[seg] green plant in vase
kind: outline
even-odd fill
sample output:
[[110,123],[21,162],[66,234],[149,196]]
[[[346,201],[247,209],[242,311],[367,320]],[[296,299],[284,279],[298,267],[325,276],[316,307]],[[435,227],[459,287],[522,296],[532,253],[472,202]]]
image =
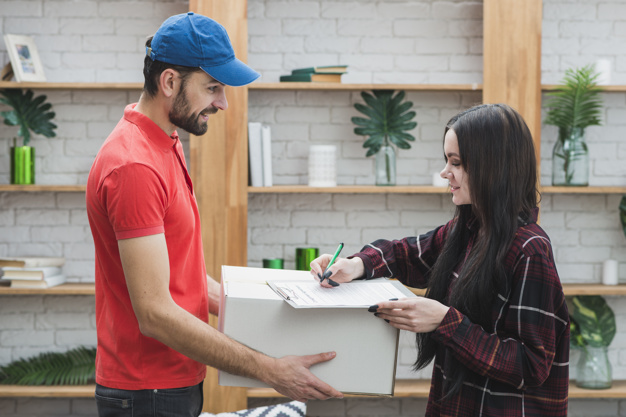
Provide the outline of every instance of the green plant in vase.
[[[51,121],[55,116],[50,103],[46,103],[46,95],[35,96],[31,89],[24,92],[20,89],[5,89],[0,91],[0,103],[10,106],[11,110],[0,112],[0,116],[4,117],[4,125],[19,126],[17,137],[13,137],[13,145],[10,150],[11,154],[11,184],[35,184],[35,168],[34,164],[35,158],[34,148],[28,145],[32,134],[39,134],[49,138],[57,136],[54,130],[57,126]],[[19,137],[23,138],[22,146],[17,146],[17,141]]]
[[590,65],[580,68],[566,70],[562,84],[557,87],[555,91],[547,94],[551,99],[545,104],[548,109],[547,118],[543,121],[547,124],[557,126],[559,130],[558,139],[553,150],[552,167],[552,184],[558,186],[587,186],[589,182],[589,160],[588,149],[584,139],[585,129],[589,126],[601,124],[602,101],[600,95],[601,89],[596,82],[599,74],[595,73],[594,67]]
[[580,349],[581,353],[577,368],[577,386],[584,388],[597,389],[611,388],[612,382],[612,370],[607,351],[616,333],[616,322],[614,313],[602,296],[595,295],[591,296],[576,296],[572,298],[570,306],[570,343],[573,348]]
[[395,91],[391,90],[374,90],[372,95],[363,91],[361,95],[366,104],[355,103],[354,108],[368,117],[352,117],[351,121],[358,126],[353,130],[356,135],[370,136],[364,143],[363,147],[368,149],[366,157],[376,155],[376,185],[395,185],[396,179],[395,152],[394,145],[401,149],[410,149],[410,142],[415,140],[414,136],[406,132],[413,129],[417,126],[417,122],[412,121],[416,115],[416,111],[411,111],[413,103],[405,100],[405,92],[401,91],[394,95]]

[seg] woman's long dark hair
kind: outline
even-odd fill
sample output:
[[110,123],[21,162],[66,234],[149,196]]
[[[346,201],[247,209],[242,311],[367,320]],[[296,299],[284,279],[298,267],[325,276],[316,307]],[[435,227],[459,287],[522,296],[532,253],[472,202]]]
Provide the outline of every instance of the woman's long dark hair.
[[[445,132],[451,129],[456,133],[462,165],[468,177],[471,205],[456,206],[455,223],[431,272],[426,297],[439,301],[446,305],[454,307],[488,332],[494,332],[492,310],[498,291],[507,295],[510,283],[505,270],[505,258],[518,228],[519,217],[527,221],[532,218],[532,210],[536,207],[538,198],[535,150],[531,134],[522,117],[512,108],[504,104],[487,104],[473,107],[454,116],[446,125]],[[427,366],[434,357],[438,346],[429,333],[417,333],[417,342],[419,353],[414,366],[416,370]],[[447,396],[459,391],[468,374],[467,369],[459,362],[450,367],[446,366],[447,373],[444,388]],[[478,232],[469,254],[465,254],[469,238],[469,226],[471,222]],[[458,279],[452,280],[454,271],[458,272]],[[456,270],[465,258],[461,270]]]

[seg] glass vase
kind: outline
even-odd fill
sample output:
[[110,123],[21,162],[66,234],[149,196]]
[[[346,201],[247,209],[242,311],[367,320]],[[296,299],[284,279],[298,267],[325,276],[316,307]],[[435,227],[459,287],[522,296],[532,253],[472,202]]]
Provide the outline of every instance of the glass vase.
[[607,347],[594,347],[586,346],[581,349],[580,356],[577,366],[577,377],[576,384],[578,387],[590,389],[606,389],[612,387],[612,368],[608,358],[608,351]]
[[396,160],[395,149],[390,145],[383,145],[375,155],[375,163],[376,185],[381,186],[392,186],[396,184]]
[[12,146],[10,149],[10,184],[35,184],[35,148],[30,146]]
[[580,128],[575,128],[570,130],[560,129],[559,137],[553,149],[552,160],[552,185],[557,186],[588,186],[589,182],[589,155],[587,145],[584,140],[584,129]]

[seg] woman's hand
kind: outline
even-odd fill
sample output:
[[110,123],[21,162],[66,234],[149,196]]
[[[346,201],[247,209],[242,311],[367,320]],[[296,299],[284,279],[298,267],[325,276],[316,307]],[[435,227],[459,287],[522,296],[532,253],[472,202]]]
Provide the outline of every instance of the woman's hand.
[[[327,273],[331,274],[325,278],[330,278],[337,284],[349,282],[354,279],[362,277],[364,273],[364,266],[362,260],[357,257],[351,259],[341,258],[337,258],[336,262],[332,265]],[[311,262],[310,266],[312,275],[317,281],[321,281],[321,277],[324,276],[324,272],[328,264],[332,260],[332,255],[328,254],[323,254]],[[321,285],[328,288],[334,286],[328,283],[328,279],[324,279],[321,283]]]
[[426,333],[437,329],[448,311],[448,307],[435,300],[423,297],[417,297],[415,298],[407,298],[396,301],[387,301],[379,303],[375,306],[370,307],[370,311],[375,313],[376,316],[386,320],[392,326],[402,330],[407,330],[416,333]]

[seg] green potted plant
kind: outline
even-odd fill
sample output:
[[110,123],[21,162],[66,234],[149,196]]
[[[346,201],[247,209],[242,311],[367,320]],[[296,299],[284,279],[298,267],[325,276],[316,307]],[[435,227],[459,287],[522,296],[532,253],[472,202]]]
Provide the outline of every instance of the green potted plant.
[[409,111],[414,104],[409,101],[403,101],[405,97],[405,92],[401,91],[394,95],[395,91],[391,90],[374,90],[372,95],[362,91],[361,95],[366,104],[355,103],[354,108],[368,117],[352,117],[351,121],[358,126],[353,130],[356,135],[370,136],[364,143],[363,147],[368,149],[366,157],[376,155],[376,185],[395,185],[396,179],[395,152],[394,145],[401,149],[410,149],[410,142],[415,140],[414,136],[406,132],[415,128],[418,123],[412,121],[416,115],[416,111]]
[[10,106],[11,110],[0,112],[0,116],[4,117],[4,124],[11,126],[20,126],[16,136],[23,138],[22,146],[17,146],[17,137],[13,138],[13,145],[10,150],[11,160],[11,184],[35,184],[35,149],[28,145],[32,133],[42,135],[49,138],[56,136],[54,130],[57,126],[50,121],[55,117],[51,104],[45,102],[47,97],[43,95],[35,97],[31,89],[24,92],[20,89],[5,89],[0,91],[0,103]]
[[589,186],[589,160],[588,149],[584,139],[584,134],[586,127],[601,124],[602,101],[600,95],[601,89],[596,82],[599,74],[595,73],[594,67],[590,65],[580,68],[566,70],[562,85],[557,86],[556,91],[546,94],[551,98],[546,104],[548,111],[544,123],[559,127],[558,139],[553,149],[552,160],[552,184],[556,186]]
[[577,371],[576,385],[583,388],[598,389],[604,389],[612,387],[612,368],[608,358],[607,350],[616,333],[616,322],[614,313],[602,296],[594,295],[590,296],[576,296],[572,298],[570,306],[570,343],[573,348],[580,350],[580,357],[576,367]]
[[56,352],[42,353],[36,356],[25,359],[20,359],[0,367],[0,384],[23,385],[83,385],[94,381],[95,375],[95,364],[96,348],[82,346],[62,353]]

